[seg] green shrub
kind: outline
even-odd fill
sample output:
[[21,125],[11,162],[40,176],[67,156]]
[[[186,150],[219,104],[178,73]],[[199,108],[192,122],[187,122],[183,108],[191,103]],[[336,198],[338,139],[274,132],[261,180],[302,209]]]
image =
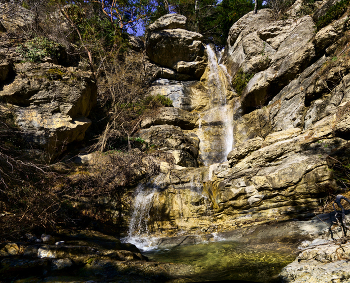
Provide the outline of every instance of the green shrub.
[[31,40],[28,41],[22,45],[19,45],[16,50],[18,53],[28,61],[35,62],[41,61],[44,57],[48,57],[60,59],[60,53],[62,49],[61,45],[47,38],[43,37],[39,36],[41,37],[36,37]]
[[152,95],[147,96],[144,100],[144,104],[152,107],[155,106],[161,106],[172,107],[172,101],[170,98],[163,96],[165,95],[157,94],[156,96],[152,96]]
[[239,95],[241,95],[243,91],[252,77],[253,77],[253,74],[245,73],[243,71],[241,67],[237,73],[234,78],[233,81],[233,86],[236,91]]
[[329,10],[324,16],[320,17],[316,23],[316,26],[318,30],[319,30],[324,27],[331,23],[332,21],[336,20],[342,16],[345,13],[350,2],[350,0],[342,0],[336,4],[329,9]]

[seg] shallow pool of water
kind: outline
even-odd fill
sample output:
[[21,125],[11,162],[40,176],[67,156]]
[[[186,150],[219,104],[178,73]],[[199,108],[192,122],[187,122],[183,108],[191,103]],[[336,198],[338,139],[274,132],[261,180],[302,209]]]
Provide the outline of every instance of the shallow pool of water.
[[296,257],[291,246],[280,243],[275,243],[260,245],[245,244],[229,241],[222,241],[184,246],[179,246],[166,250],[155,250],[144,253],[153,261],[179,263],[189,265],[193,267],[193,275],[184,277],[173,282],[201,282],[210,281],[241,280],[251,282],[273,282],[283,267],[292,262]]

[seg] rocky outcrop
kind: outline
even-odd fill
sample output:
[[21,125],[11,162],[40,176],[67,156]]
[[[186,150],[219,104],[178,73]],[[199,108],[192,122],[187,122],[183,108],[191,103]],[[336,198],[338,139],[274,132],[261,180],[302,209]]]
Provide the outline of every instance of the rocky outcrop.
[[288,282],[292,283],[307,282],[313,283],[320,282],[347,282],[350,278],[350,265],[349,261],[350,251],[350,247],[349,243],[340,245],[323,239],[317,239],[310,243],[303,243],[302,247],[303,251],[300,253],[295,261],[284,268],[281,273],[280,276],[282,282]]
[[348,29],[348,17],[345,16],[325,27],[320,30],[315,35],[315,26],[313,20],[310,16],[306,16],[296,19],[291,19],[280,21],[274,21],[272,11],[268,9],[263,9],[257,14],[249,13],[243,17],[231,27],[225,53],[224,61],[232,78],[234,84],[240,80],[239,71],[252,76],[242,93],[241,99],[244,112],[248,113],[257,107],[261,107],[266,104],[305,69],[317,58],[321,58],[325,54],[328,56],[334,52],[340,43],[340,39]]
[[22,31],[27,28],[30,28],[35,22],[35,17],[34,13],[29,10],[24,8],[21,6],[11,3],[7,3],[5,4],[0,4],[0,8],[1,12],[0,17],[2,29],[1,32],[15,32],[20,30]]
[[331,54],[334,50],[334,48],[325,49],[328,47],[334,44],[344,33],[348,28],[348,25],[349,17],[343,17],[318,31],[315,37],[314,42],[316,50],[319,54],[325,51],[327,55]]
[[[243,225],[275,220],[286,220],[299,215],[306,215],[310,209],[319,206],[319,200],[330,190],[338,187],[327,164],[328,156],[342,149],[350,138],[349,123],[349,56],[347,42],[348,30],[347,15],[316,32],[313,19],[310,15],[300,16],[301,1],[297,1],[288,14],[293,18],[276,21],[271,10],[263,9],[256,14],[250,13],[240,19],[231,28],[226,49],[221,62],[227,67],[228,75],[221,66],[214,67],[209,63],[199,82],[184,82],[165,80],[155,81],[149,92],[160,93],[172,99],[175,107],[171,112],[180,117],[168,117],[170,113],[163,113],[158,117],[152,117],[142,123],[146,126],[157,125],[145,130],[148,134],[166,124],[180,126],[183,132],[195,134],[199,137],[199,166],[207,164],[201,160],[202,156],[215,162],[218,148],[223,151],[223,143],[216,142],[223,136],[219,129],[224,127],[223,113],[233,119],[233,147],[225,162],[197,168],[176,168],[163,166],[162,184],[157,184],[158,191],[153,203],[154,217],[149,223],[153,227],[172,235],[181,229],[189,234],[209,232],[215,229],[219,231],[231,230]],[[235,85],[238,79],[250,78],[240,96],[231,87],[227,80]],[[184,124],[189,116],[200,118],[184,131]],[[231,110],[226,112],[224,107],[216,107],[222,99]],[[184,150],[167,144],[164,148],[171,150]],[[164,215],[160,216],[155,211],[164,211]],[[321,3],[316,3],[314,7],[321,7]],[[175,108],[189,111],[183,113]],[[225,135],[232,135],[226,129]],[[243,73],[251,76],[242,77]]]
[[74,141],[78,141],[84,138],[85,132],[92,122],[87,117],[96,101],[97,93],[96,85],[92,77],[92,73],[80,71],[73,67],[67,68],[49,63],[27,63],[15,63],[11,66],[15,75],[12,80],[5,84],[0,92],[0,97],[3,102],[8,104],[4,105],[13,115],[13,122],[23,131],[28,142],[45,149],[49,158],[53,158],[63,150],[66,145]]
[[182,108],[168,107],[164,107],[159,109],[155,116],[150,117],[146,117],[146,118],[142,120],[141,125],[142,128],[146,128],[155,125],[169,125],[178,126],[182,129],[186,130],[190,130],[194,129],[198,120],[198,115],[181,109]]
[[206,66],[206,62],[203,43],[203,36],[197,33],[185,30],[186,17],[176,14],[169,14],[160,18],[146,29],[146,52],[151,61],[159,66],[160,70],[159,77],[170,79],[182,79],[187,80],[192,78],[199,79],[202,75]]
[[182,166],[191,167],[196,167],[199,148],[199,141],[197,136],[192,134],[187,134],[182,131],[180,127],[168,125],[160,125],[156,126],[151,126],[150,128],[144,129],[138,132],[138,136],[145,140],[150,146],[155,146],[160,149],[165,150],[169,150],[173,153],[175,160],[175,164]]
[[309,62],[315,57],[314,45],[310,42],[314,35],[314,24],[310,16],[305,16],[296,20],[274,21],[272,10],[265,9],[256,14],[252,12],[244,16],[231,27],[229,35],[225,61],[229,72],[234,79],[235,76],[240,69],[245,73],[253,75],[242,94],[241,100],[245,112],[249,112],[252,108],[263,105],[272,97],[284,86],[308,66]]
[[[339,138],[332,138],[332,123],[326,120],[313,128],[303,132],[297,128],[293,128],[268,135],[264,139],[260,137],[253,139],[236,147],[228,156],[229,161],[207,167],[174,169],[169,172],[165,170],[158,185],[157,197],[153,197],[152,212],[149,214],[154,216],[150,230],[154,234],[161,232],[172,235],[179,229],[195,234],[206,232],[213,232],[215,228],[221,231],[228,231],[244,225],[250,225],[274,220],[286,220],[292,218],[296,215],[305,215],[312,208],[319,207],[319,198],[326,194],[328,189],[336,187],[332,174],[327,165],[326,156],[347,142]],[[160,215],[155,211],[162,211],[167,213]],[[155,231],[151,227],[158,227]]]

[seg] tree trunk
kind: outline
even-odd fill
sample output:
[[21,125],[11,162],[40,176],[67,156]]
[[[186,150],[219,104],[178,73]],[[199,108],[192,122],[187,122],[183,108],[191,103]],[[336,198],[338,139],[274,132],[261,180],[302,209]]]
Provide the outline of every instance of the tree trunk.
[[195,31],[198,32],[199,32],[199,0],[195,0]]
[[255,0],[254,13],[255,14],[257,14],[257,6],[258,0]]

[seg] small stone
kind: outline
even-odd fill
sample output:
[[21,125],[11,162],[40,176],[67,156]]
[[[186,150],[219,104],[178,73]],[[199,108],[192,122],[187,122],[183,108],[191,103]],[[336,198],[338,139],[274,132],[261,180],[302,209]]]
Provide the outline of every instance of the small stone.
[[42,234],[41,236],[41,240],[45,243],[52,242],[53,240],[52,236],[50,235]]
[[17,244],[15,243],[10,243],[8,244],[2,249],[0,254],[3,255],[17,255],[19,254],[19,250],[20,250]]
[[41,258],[56,258],[55,252],[45,247],[43,247],[38,249],[38,257]]
[[57,246],[61,246],[66,242],[62,241],[59,241],[54,244]]

